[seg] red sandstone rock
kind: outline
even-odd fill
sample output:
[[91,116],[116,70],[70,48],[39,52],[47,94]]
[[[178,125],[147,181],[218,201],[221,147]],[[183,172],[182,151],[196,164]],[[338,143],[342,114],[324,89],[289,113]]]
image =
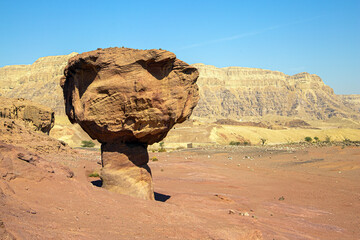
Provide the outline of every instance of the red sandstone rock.
[[112,142],[116,141],[131,142],[139,142],[150,144],[161,141],[173,125],[185,121],[191,114],[199,99],[198,88],[195,83],[198,77],[197,69],[176,58],[175,54],[164,50],[139,50],[124,48],[108,48],[85,53],[72,57],[64,71],[65,75],[61,82],[64,92],[66,111],[70,121],[79,123],[86,132],[93,138],[101,142]]
[[102,143],[102,176],[104,187],[110,190],[146,199],[154,199],[150,168],[146,165],[148,161],[147,145],[161,141],[175,124],[185,121],[191,114],[199,99],[198,89],[196,82],[198,75],[197,69],[176,58],[175,54],[164,50],[140,50],[124,48],[110,48],[106,49],[100,49],[75,56],[70,59],[61,82],[64,94],[66,113],[72,123],[78,123],[93,138]]

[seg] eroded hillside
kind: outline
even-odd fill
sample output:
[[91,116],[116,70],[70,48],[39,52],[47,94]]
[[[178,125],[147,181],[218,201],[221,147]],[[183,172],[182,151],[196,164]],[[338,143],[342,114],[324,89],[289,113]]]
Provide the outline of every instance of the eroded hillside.
[[201,99],[193,115],[204,118],[226,118],[239,119],[244,116],[260,116],[273,115],[293,117],[298,117],[302,119],[319,119],[323,120],[333,117],[354,118],[358,118],[358,115],[351,106],[351,103],[344,104],[343,99],[334,93],[333,89],[326,85],[318,75],[306,73],[301,73],[290,76],[281,72],[252,68],[237,67],[217,68],[213,66],[201,64],[193,64],[200,72],[198,83],[200,89]]

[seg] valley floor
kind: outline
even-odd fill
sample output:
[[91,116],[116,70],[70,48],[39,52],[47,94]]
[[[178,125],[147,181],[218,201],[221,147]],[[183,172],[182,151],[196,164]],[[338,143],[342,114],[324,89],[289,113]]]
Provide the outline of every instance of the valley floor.
[[88,175],[99,170],[100,152],[81,149],[71,155],[49,155],[44,158],[51,163],[60,163],[69,167],[76,174],[70,179],[55,173],[39,178],[18,177],[9,181],[2,180],[1,185],[6,196],[3,205],[0,205],[0,216],[8,233],[19,239],[277,239],[357,239],[360,235],[360,184],[360,147],[340,147],[267,146],[263,147],[221,147],[183,150],[174,152],[150,153],[150,159],[156,157],[158,161],[150,161],[157,201],[145,201],[113,193],[99,187],[101,181]]

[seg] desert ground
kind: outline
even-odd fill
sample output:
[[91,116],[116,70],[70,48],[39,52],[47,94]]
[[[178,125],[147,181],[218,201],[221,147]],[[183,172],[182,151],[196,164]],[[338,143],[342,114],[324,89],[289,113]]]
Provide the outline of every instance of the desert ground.
[[[187,149],[169,152],[150,152],[150,166],[152,170],[156,201],[142,200],[111,192],[101,188],[101,180],[95,175],[100,169],[100,151],[96,149],[78,149],[55,154],[42,154],[42,163],[35,167],[27,161],[21,161],[17,176],[2,182],[2,205],[0,212],[4,239],[100,239],[294,239],[359,239],[360,209],[360,147],[352,146],[279,145],[275,146],[223,146]],[[26,155],[26,150],[2,145],[2,154],[15,154],[19,151]],[[49,171],[49,164],[53,170]]]

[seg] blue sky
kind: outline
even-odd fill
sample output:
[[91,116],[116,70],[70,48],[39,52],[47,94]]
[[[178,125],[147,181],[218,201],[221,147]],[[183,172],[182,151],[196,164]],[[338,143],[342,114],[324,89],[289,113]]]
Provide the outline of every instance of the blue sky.
[[195,1],[155,1],[94,1],[90,0],[32,1],[0,0],[0,66],[19,64],[30,64],[40,57],[52,55],[61,55],[73,52],[83,52],[101,48],[120,46],[143,49],[160,48],[172,51],[181,59],[190,64],[199,62],[220,67],[232,66],[253,67],[280,71],[290,75],[305,71],[318,75],[339,94],[360,94],[360,0],[324,1],[320,0],[226,1]]

